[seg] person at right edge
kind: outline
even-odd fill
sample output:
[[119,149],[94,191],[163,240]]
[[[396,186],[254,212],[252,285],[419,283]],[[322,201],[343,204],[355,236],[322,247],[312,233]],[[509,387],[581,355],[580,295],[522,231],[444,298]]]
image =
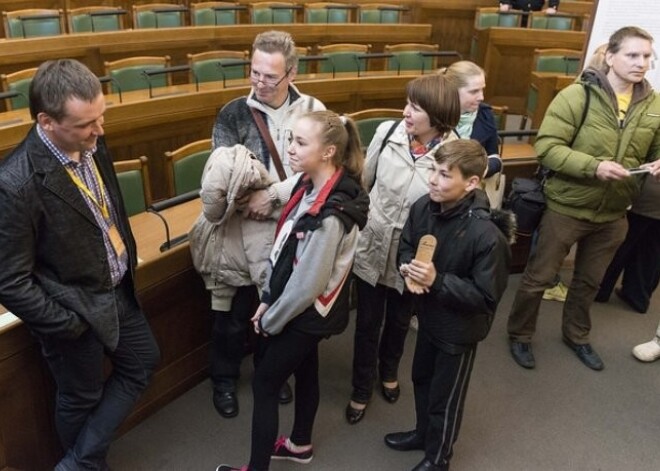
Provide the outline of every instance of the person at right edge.
[[[411,431],[390,433],[385,436],[386,446],[399,451],[424,450],[424,457],[412,471],[448,471],[461,423],[466,395],[478,345],[488,334],[499,302],[507,286],[511,257],[510,245],[515,231],[514,217],[509,211],[491,210],[487,195],[480,188],[480,181],[487,167],[486,151],[477,140],[457,140],[440,147],[434,152],[434,161],[429,172],[429,192],[413,204],[402,232],[398,252],[399,270],[412,294],[419,320],[419,327],[412,368],[415,401],[416,427]],[[437,243],[431,262],[416,259],[416,252],[422,237],[433,234]]]
[[601,69],[586,68],[577,81],[560,92],[550,105],[540,128],[535,146],[541,164],[552,172],[543,187],[547,205],[540,224],[537,250],[529,260],[515,297],[508,321],[510,351],[516,363],[525,368],[535,368],[535,360],[531,345],[543,293],[552,283],[572,245],[577,243],[574,272],[563,309],[562,328],[563,340],[586,366],[594,370],[603,370],[604,364],[589,342],[591,326],[590,309],[604,274],[627,230],[625,211],[639,192],[640,177],[630,174],[629,169],[644,165],[656,179],[660,177],[660,100],[645,79],[653,55],[652,36],[641,28],[629,26],[618,30],[610,36],[605,57],[605,64]]

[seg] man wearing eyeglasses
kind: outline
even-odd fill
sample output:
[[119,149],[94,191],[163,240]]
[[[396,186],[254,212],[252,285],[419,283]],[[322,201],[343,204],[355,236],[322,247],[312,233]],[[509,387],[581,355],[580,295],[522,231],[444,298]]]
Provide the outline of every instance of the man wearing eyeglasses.
[[[263,242],[265,261],[274,236],[276,219],[271,217],[272,211],[288,201],[295,179],[291,178],[281,179],[277,169],[277,156],[273,156],[269,147],[276,151],[281,162],[281,173],[292,176],[288,161],[287,149],[292,127],[298,117],[307,112],[326,109],[318,99],[301,93],[292,83],[296,75],[298,59],[293,39],[289,33],[278,31],[268,31],[258,35],[253,44],[250,75],[252,88],[248,96],[238,98],[225,105],[218,114],[213,129],[213,149],[241,144],[248,148],[267,168],[274,183],[266,189],[252,192],[245,202],[243,215],[260,221],[260,238]],[[211,287],[213,323],[210,359],[210,370],[214,388],[213,401],[216,409],[222,417],[235,417],[238,413],[238,401],[236,395],[236,382],[238,378],[248,328],[258,300],[257,288],[247,266],[230,266],[221,269],[244,275],[244,286],[215,285]],[[288,403],[293,399],[289,385],[285,384],[280,395],[280,403]],[[224,251],[243,242],[226,240],[232,235],[226,235],[222,242]],[[263,137],[256,122],[255,113],[262,118],[267,135]],[[246,256],[237,256],[235,260],[244,260]],[[267,142],[269,136],[273,143]]]

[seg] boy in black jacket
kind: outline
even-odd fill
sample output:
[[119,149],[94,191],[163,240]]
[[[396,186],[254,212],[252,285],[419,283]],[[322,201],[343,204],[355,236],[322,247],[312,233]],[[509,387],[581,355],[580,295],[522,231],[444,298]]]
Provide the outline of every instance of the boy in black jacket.
[[[457,140],[445,144],[438,149],[429,178],[429,193],[414,203],[402,234],[399,249],[400,271],[410,291],[416,294],[416,311],[420,320],[412,371],[417,424],[414,431],[393,433],[385,435],[385,442],[391,448],[404,451],[418,449],[425,450],[425,458],[412,470],[448,470],[453,446],[459,430],[466,393],[478,343],[488,334],[498,303],[506,287],[511,256],[509,245],[515,228],[511,214],[499,211],[491,212],[487,197],[479,186],[487,165],[486,153],[480,144],[473,140]],[[420,238],[428,233],[436,237],[437,243],[432,263],[425,263],[414,259]]]

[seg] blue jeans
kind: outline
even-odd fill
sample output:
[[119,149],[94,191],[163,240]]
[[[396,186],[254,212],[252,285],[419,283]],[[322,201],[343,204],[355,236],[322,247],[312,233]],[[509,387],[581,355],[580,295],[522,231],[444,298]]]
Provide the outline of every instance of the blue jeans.
[[[130,412],[142,392],[147,386],[153,372],[160,360],[160,352],[148,324],[133,295],[130,280],[128,276],[115,290],[119,328],[119,341],[115,351],[107,351],[90,328],[76,340],[64,340],[41,336],[42,351],[57,384],[55,419],[57,431],[66,454],[55,469],[59,471],[72,470],[102,470],[107,468],[105,461],[109,446],[115,431]],[[104,373],[104,359],[106,354],[112,365],[112,371],[106,381]]]

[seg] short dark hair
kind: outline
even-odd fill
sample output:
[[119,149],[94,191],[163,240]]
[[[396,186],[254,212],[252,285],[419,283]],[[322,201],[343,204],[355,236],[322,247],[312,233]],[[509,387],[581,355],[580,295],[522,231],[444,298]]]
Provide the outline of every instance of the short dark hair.
[[653,36],[644,29],[634,26],[625,26],[616,31],[610,36],[607,47],[607,51],[616,54],[620,49],[624,40],[630,37],[634,37],[647,40],[653,44]]
[[432,74],[419,77],[409,82],[406,87],[406,92],[408,100],[422,108],[428,115],[430,120],[430,124],[436,128],[440,133],[445,133],[456,127],[460,118],[460,102],[457,88],[447,80],[444,76],[437,74]]
[[35,121],[39,113],[45,113],[57,121],[61,121],[65,116],[65,105],[68,100],[74,97],[91,103],[103,92],[99,79],[83,64],[73,59],[60,59],[43,62],[39,67],[29,87],[30,114]]
[[446,164],[449,169],[457,167],[462,175],[465,179],[475,176],[482,178],[487,168],[487,155],[485,150],[479,142],[473,139],[458,139],[446,143],[440,146],[435,152],[434,157],[437,164]]

